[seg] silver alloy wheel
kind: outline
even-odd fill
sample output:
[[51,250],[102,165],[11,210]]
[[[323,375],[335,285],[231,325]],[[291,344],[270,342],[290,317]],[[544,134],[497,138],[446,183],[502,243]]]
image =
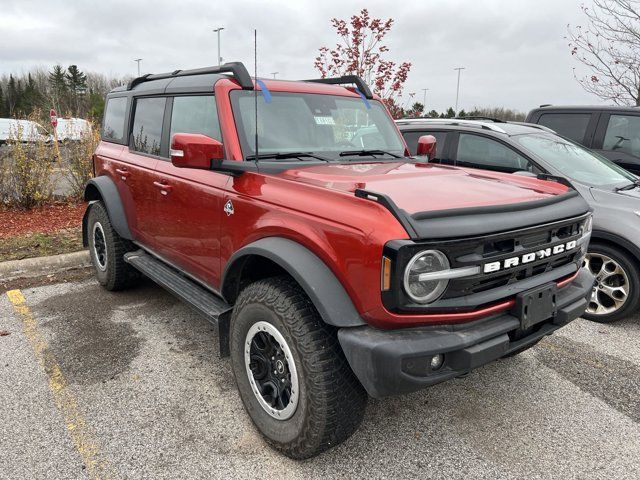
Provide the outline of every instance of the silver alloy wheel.
[[598,253],[590,252],[585,256],[584,265],[596,278],[596,283],[593,289],[586,312],[595,315],[607,315],[615,312],[620,309],[624,305],[628,298],[630,285],[628,276],[626,272],[618,262],[606,255]]
[[106,239],[103,228],[100,222],[96,222],[93,227],[92,233],[93,239],[93,251],[96,262],[96,266],[102,271],[105,271],[107,267],[107,254]]
[[279,420],[285,420],[289,418],[295,413],[299,398],[299,385],[297,371],[292,353],[282,334],[270,323],[263,321],[259,321],[252,326],[247,333],[244,346],[244,356],[247,375],[253,392],[262,408],[272,417]]

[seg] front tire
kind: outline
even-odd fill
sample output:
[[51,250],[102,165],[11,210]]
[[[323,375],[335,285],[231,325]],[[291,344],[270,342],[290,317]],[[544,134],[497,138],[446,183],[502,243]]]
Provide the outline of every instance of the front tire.
[[639,291],[640,279],[637,262],[625,252],[607,244],[592,242],[589,247],[585,261],[585,265],[597,279],[592,292],[587,309],[583,317],[589,320],[604,323],[610,323],[621,319],[631,314],[637,310],[640,299]]
[[88,215],[87,230],[88,243],[91,260],[94,267],[98,282],[106,289],[112,291],[120,290],[129,287],[139,276],[136,270],[124,261],[124,254],[134,249],[133,244],[119,236],[112,226],[107,212],[102,202],[98,201],[89,206],[90,210]]
[[314,456],[342,442],[351,436],[359,426],[365,410],[367,395],[351,370],[338,343],[336,330],[322,321],[310,300],[294,280],[286,275],[257,281],[246,287],[238,297],[231,320],[231,361],[240,396],[251,419],[269,444],[291,458],[302,459]]

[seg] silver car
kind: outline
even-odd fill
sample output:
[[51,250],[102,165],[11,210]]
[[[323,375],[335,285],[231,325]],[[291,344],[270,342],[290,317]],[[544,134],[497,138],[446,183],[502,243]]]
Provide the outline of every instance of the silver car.
[[613,322],[629,315],[637,310],[640,302],[640,179],[600,155],[539,125],[505,122],[495,120],[427,119],[397,120],[399,127],[412,154],[416,154],[418,139],[425,135],[433,135],[437,141],[437,152],[430,161],[462,167],[478,168],[528,176],[551,175],[568,180],[584,197],[594,210],[594,224],[592,238],[585,264],[597,278],[585,317],[599,322]]

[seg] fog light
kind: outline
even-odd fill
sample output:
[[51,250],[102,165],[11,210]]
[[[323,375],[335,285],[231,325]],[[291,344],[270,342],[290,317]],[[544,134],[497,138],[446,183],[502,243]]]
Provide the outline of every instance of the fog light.
[[437,370],[441,368],[444,362],[444,357],[441,353],[437,355],[433,356],[430,363],[431,368],[433,371]]

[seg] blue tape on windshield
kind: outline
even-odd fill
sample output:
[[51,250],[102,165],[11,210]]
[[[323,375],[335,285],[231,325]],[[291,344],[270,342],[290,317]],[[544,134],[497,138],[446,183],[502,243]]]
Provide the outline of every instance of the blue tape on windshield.
[[365,104],[365,105],[367,109],[371,109],[371,106],[368,100],[362,92],[360,92],[356,87],[355,92],[358,93]]
[[263,81],[258,79],[257,83],[262,91],[265,102],[266,103],[271,103],[272,99],[272,97],[270,92]]

